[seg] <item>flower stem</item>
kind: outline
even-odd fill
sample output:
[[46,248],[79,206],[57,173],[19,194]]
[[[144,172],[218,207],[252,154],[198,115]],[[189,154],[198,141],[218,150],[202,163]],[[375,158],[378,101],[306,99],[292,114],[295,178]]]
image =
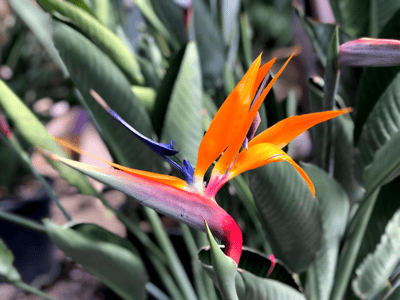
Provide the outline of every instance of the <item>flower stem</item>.
[[168,260],[168,264],[170,269],[184,296],[188,300],[196,300],[197,298],[192,285],[172,244],[170,240],[161,223],[161,221],[157,213],[153,210],[143,206],[143,210],[152,227],[157,241],[163,250]]
[[19,225],[32,230],[42,233],[46,233],[44,226],[29,219],[21,216],[19,216],[13,213],[2,211],[0,209],[0,219],[2,219]]

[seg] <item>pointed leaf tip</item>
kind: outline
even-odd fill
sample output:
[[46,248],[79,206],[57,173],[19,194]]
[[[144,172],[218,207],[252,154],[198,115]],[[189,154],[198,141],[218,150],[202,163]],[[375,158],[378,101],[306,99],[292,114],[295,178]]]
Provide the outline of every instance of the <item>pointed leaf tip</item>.
[[222,295],[223,299],[239,300],[236,291],[235,279],[237,271],[237,265],[232,259],[225,255],[216,242],[209,228],[206,220],[204,220],[206,230],[207,238],[210,244],[210,248],[213,268],[217,279],[218,286]]

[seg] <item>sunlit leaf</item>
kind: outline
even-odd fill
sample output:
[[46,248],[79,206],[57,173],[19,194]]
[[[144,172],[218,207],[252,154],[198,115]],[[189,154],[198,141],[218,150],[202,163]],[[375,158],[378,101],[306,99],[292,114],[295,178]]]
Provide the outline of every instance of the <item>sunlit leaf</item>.
[[12,252],[8,249],[7,245],[0,238],[0,280],[4,282],[11,282],[20,281],[21,277],[18,271],[13,265],[14,260],[14,256]]

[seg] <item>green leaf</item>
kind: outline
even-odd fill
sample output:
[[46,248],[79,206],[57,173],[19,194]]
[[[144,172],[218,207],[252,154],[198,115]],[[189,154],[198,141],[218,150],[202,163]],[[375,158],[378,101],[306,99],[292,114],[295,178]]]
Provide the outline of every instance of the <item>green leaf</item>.
[[400,260],[400,211],[397,211],[387,225],[384,233],[381,238],[381,241],[374,252],[368,255],[356,271],[356,277],[352,283],[354,292],[362,299],[366,299],[383,289],[390,276],[395,269]]
[[[400,128],[400,72],[388,86],[375,105],[364,125],[357,147],[359,151],[358,163],[360,164],[361,168],[366,166],[374,160],[381,159],[382,159],[385,154],[381,152],[381,156],[378,158],[378,152],[384,147],[390,152],[390,146],[386,146],[387,143],[391,143]],[[381,163],[377,160],[376,167],[380,167]],[[396,156],[392,154],[392,159]]]
[[259,218],[263,226],[267,239],[271,246],[275,256],[282,261],[294,272],[300,272],[304,270],[315,260],[317,253],[320,248],[322,237],[322,230],[321,217],[318,202],[313,198],[308,186],[297,171],[289,164],[285,162],[276,162],[249,172],[250,185],[259,213]]
[[399,175],[398,173],[400,166],[400,157],[398,151],[400,144],[400,132],[397,132],[388,143],[385,144],[376,154],[372,163],[365,168],[364,175],[365,184],[367,191],[372,191],[378,187],[392,180]]
[[[363,238],[357,258],[354,265],[359,266],[369,253],[372,253],[376,248],[380,241],[382,235],[383,235],[388,222],[393,216],[396,210],[400,210],[400,203],[398,200],[398,187],[400,183],[400,178],[399,178],[382,187],[377,199],[371,215],[371,217],[366,229],[364,238]],[[354,297],[349,299],[356,299],[349,287],[348,297],[352,296]]]
[[196,165],[198,149],[204,133],[203,128],[201,110],[203,105],[202,100],[203,96],[199,57],[195,42],[189,42],[186,48],[185,52],[171,95],[171,97],[166,114],[162,135],[162,141],[169,141],[174,140],[175,148],[179,150],[182,157],[188,160],[192,165]]
[[[358,143],[364,124],[375,105],[389,85],[400,71],[400,67],[370,67],[365,70],[362,76],[358,94],[356,110],[357,112],[355,120],[356,128],[355,126],[354,136],[355,142]],[[390,39],[400,39],[400,27],[399,25],[400,13],[399,9],[380,33],[379,38]]]
[[222,36],[218,29],[218,27],[215,23],[208,8],[207,7],[204,0],[192,1],[193,9],[193,21],[199,52],[201,64],[201,68],[204,86],[207,90],[216,87],[221,80],[224,71],[225,61],[225,47]]
[[[354,122],[347,116],[340,116],[332,120],[335,128],[334,135],[334,172],[333,176],[342,186],[346,191],[351,200],[355,201],[359,200],[363,193],[363,188],[358,182],[355,175],[355,150],[353,144],[353,140]],[[311,112],[318,112],[322,111],[323,93],[319,84],[317,84],[310,79],[307,83],[308,90],[311,107]],[[310,129],[312,130],[313,142],[317,165],[322,165],[322,158],[321,151],[322,137],[324,133],[322,126],[318,125]]]
[[[36,117],[29,109],[7,86],[4,82],[0,80],[0,105],[4,110],[8,116],[13,122],[17,129],[25,139],[33,146],[41,148],[66,158],[65,154],[61,149],[57,142],[52,138],[45,128]],[[53,167],[60,172],[61,176],[71,184],[78,188],[81,193],[96,196],[97,193],[92,186],[83,175],[61,163],[50,161]]]
[[396,12],[400,9],[400,2],[396,0],[371,0],[371,27],[371,36],[374,37],[378,36],[378,35],[385,26]]
[[86,4],[83,0],[69,0],[67,1],[83,9],[89,13],[93,15],[93,12],[92,11]]
[[230,258],[225,255],[220,248],[214,239],[208,226],[206,222],[205,223],[206,231],[208,240],[210,244],[211,261],[217,280],[216,284],[221,292],[223,299],[228,300],[234,300],[238,299],[237,292],[236,294],[235,280],[237,268],[236,263]]
[[168,31],[160,20],[155,13],[155,12],[151,6],[149,1],[143,0],[133,0],[137,7],[150,25],[166,39],[171,42],[174,43],[174,41]]
[[[310,39],[312,45],[315,52],[318,56],[323,66],[325,66],[327,58],[330,40],[336,29],[336,25],[332,24],[324,23],[320,23],[313,20],[306,16],[301,6],[295,4],[294,7],[297,14],[307,34]],[[352,40],[343,30],[339,29],[340,42],[342,43]]]
[[332,6],[334,11],[336,20],[338,20],[342,26],[351,36],[356,37],[364,36],[368,35],[369,31],[370,2],[372,0],[330,0]]
[[400,298],[400,287],[399,284],[385,300],[396,300]]
[[0,239],[0,280],[4,282],[10,283],[18,281],[22,280],[21,279],[21,277],[18,271],[13,265],[14,260],[14,256],[12,252],[8,249],[7,245],[4,243],[2,239]]
[[161,83],[161,85],[157,91],[157,95],[155,101],[154,108],[151,114],[151,117],[155,132],[160,136],[164,123],[165,117],[167,110],[169,104],[171,100],[171,96],[174,89],[174,86],[181,68],[183,59],[186,51],[187,45],[185,45],[172,59],[170,62],[169,67]]
[[54,21],[54,41],[70,73],[71,78],[79,89],[83,97],[81,97],[82,104],[89,112],[97,128],[121,163],[140,169],[152,170],[154,155],[143,143],[121,124],[107,113],[90,95],[90,89],[96,91],[108,104],[114,110],[128,123],[145,136],[151,137],[151,127],[149,118],[145,110],[133,94],[129,83],[124,75],[111,59],[84,36],[64,23]]
[[[338,64],[339,54],[339,32],[337,26],[331,39],[329,46],[324,76],[324,86],[323,111],[333,110],[335,106],[335,99],[337,91],[340,73]],[[333,173],[331,164],[334,153],[334,136],[333,121],[329,120],[321,125],[323,131],[322,140],[321,156],[322,168],[329,171],[329,173]]]
[[316,166],[308,165],[304,165],[303,168],[314,184],[316,191],[316,198],[320,204],[322,221],[323,235],[321,249],[316,260],[308,270],[308,274],[310,291],[310,299],[321,300],[325,300],[329,299],[334,279],[340,244],[341,239],[347,224],[347,218],[349,210],[349,200],[346,193],[339,184],[324,171]]
[[141,74],[139,65],[135,58],[117,36],[104,25],[98,21],[95,17],[83,9],[70,3],[57,0],[38,0],[39,3],[52,13],[57,12],[71,19],[77,27],[85,33],[94,43],[105,51],[133,82],[142,84],[144,80],[142,74]]
[[235,34],[234,35],[233,31],[238,21],[238,16],[240,8],[240,2],[242,1],[236,0],[223,0],[221,4],[222,16],[222,29],[224,37],[226,44],[231,44]]
[[44,223],[47,233],[52,240],[65,254],[84,267],[90,273],[98,278],[124,299],[146,299],[146,294],[144,286],[148,279],[145,269],[139,257],[126,247],[126,243],[121,241],[122,239],[109,232],[94,225],[79,225],[76,230],[61,227],[45,219]]
[[67,74],[67,71],[60,57],[58,52],[53,43],[52,38],[52,34],[50,25],[51,23],[51,18],[41,9],[30,0],[10,0],[8,2],[12,8],[15,13],[19,16],[32,32],[36,37],[50,56],[57,66],[62,70],[63,74]]
[[177,45],[182,45],[188,42],[187,35],[184,24],[184,10],[179,6],[172,0],[163,0],[165,1],[152,0],[151,2],[155,12],[158,17],[162,22],[177,42]]
[[360,167],[355,162],[355,151],[353,143],[354,122],[348,116],[339,116],[334,120],[335,134],[334,165],[334,177],[341,185],[347,193],[352,202],[360,200],[362,197],[364,189],[356,179],[355,168]]
[[[302,293],[298,291],[298,287],[294,280],[292,275],[277,261],[275,266],[270,272],[272,263],[269,259],[251,249],[244,247],[236,274],[235,283],[238,296],[240,300],[269,299],[306,300]],[[210,248],[206,247],[201,249],[198,254],[198,258],[205,272],[216,282],[216,275],[212,266],[212,261]]]

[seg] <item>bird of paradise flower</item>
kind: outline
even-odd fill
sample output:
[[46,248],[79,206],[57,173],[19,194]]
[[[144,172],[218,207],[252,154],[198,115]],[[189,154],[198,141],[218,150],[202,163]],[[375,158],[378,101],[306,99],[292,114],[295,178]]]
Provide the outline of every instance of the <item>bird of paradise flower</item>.
[[[67,159],[54,154],[48,154],[52,159],[62,162],[94,178],[134,197],[142,204],[188,225],[198,230],[205,231],[204,220],[208,223],[211,232],[225,244],[225,254],[238,264],[242,250],[242,234],[240,228],[230,215],[216,203],[215,196],[218,191],[227,181],[244,172],[273,162],[286,161],[293,165],[307,183],[314,196],[315,192],[313,184],[301,167],[281,149],[300,134],[315,125],[350,111],[349,109],[322,112],[290,117],[279,122],[253,138],[259,122],[258,111],[265,97],[292,57],[292,55],[267,86],[269,70],[275,61],[275,58],[260,67],[261,54],[254,62],[240,81],[224,102],[214,117],[200,144],[197,163],[195,169],[186,160],[180,165],[168,157],[177,153],[172,144],[164,144],[155,142],[142,135],[128,124],[104,102],[96,92],[91,91],[92,95],[108,112],[136,135],[154,151],[169,162],[184,175],[185,180],[172,176],[137,170],[106,161],[114,169],[105,169]],[[61,145],[80,153],[93,156],[61,140],[57,139]],[[215,161],[210,180],[205,184],[204,174]]]

